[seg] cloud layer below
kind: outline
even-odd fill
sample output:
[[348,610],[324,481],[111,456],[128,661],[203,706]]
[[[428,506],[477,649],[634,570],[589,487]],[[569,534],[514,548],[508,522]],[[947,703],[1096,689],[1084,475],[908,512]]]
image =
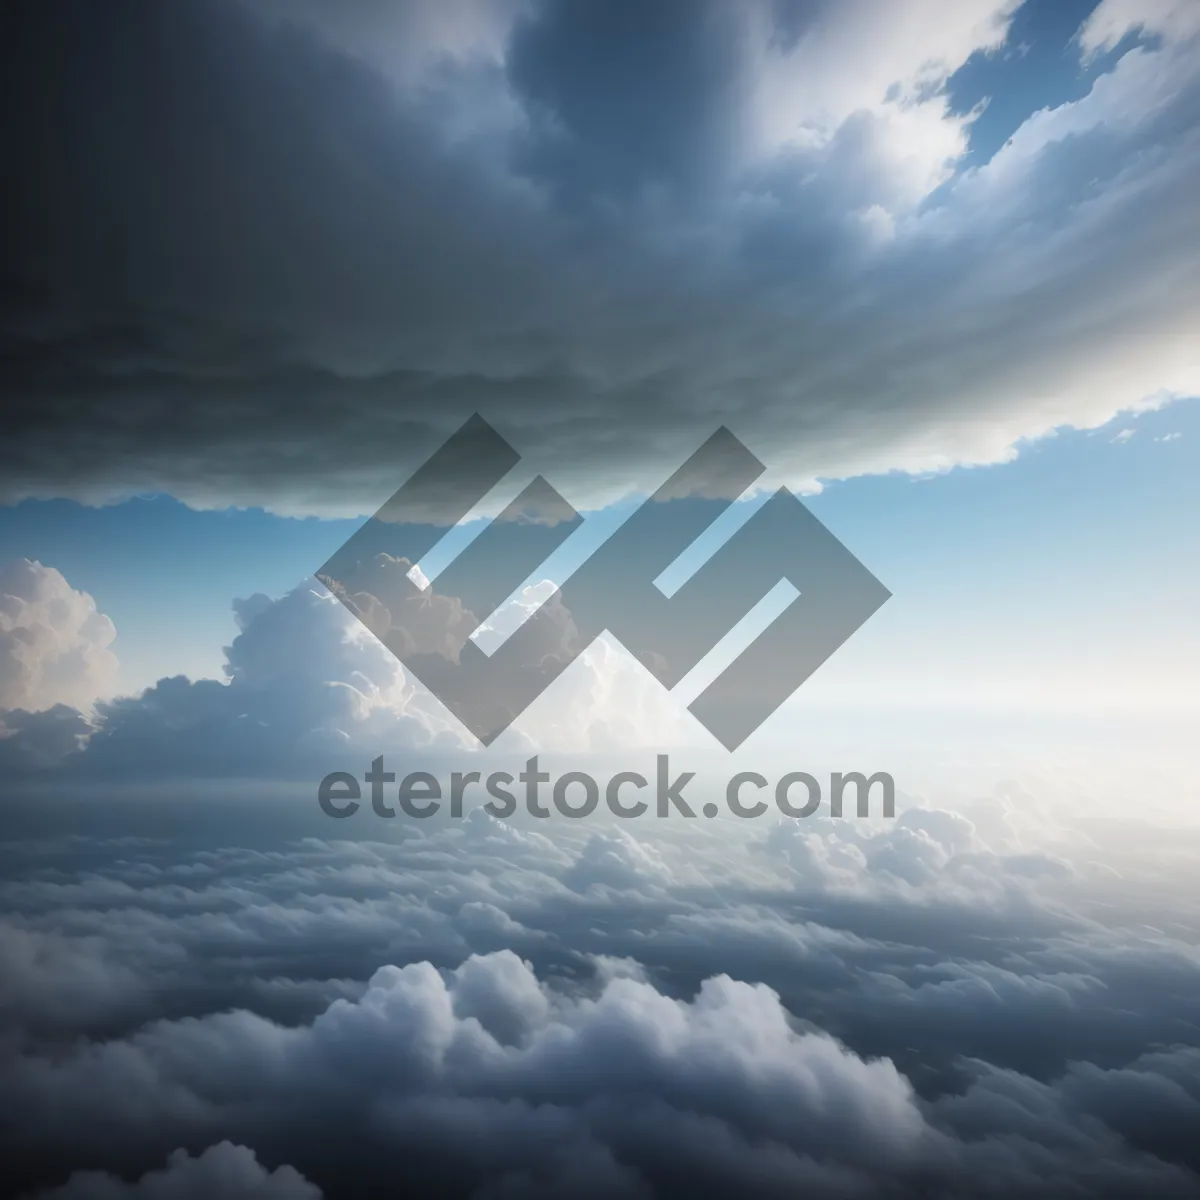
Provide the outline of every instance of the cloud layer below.
[[[1189,1133],[1200,1114],[1200,1037],[1194,1021],[1196,904],[1177,900],[1197,831],[1156,829],[1145,820],[1095,827],[1088,847],[1063,796],[1008,787],[950,811],[911,801],[895,823],[779,822],[749,835],[710,825],[648,829],[571,823],[423,822],[384,842],[289,838],[287,806],[253,791],[190,802],[177,795],[172,837],[97,836],[4,842],[0,959],[8,985],[0,1014],[1,1145],[16,1184],[65,1186],[51,1197],[173,1197],[213,1193],[266,1197],[369,1196],[398,1179],[422,1194],[489,1197],[795,1196],[995,1195],[1194,1196],[1200,1167]],[[111,828],[134,829],[138,806],[114,804]],[[269,815],[269,836],[246,818]]]

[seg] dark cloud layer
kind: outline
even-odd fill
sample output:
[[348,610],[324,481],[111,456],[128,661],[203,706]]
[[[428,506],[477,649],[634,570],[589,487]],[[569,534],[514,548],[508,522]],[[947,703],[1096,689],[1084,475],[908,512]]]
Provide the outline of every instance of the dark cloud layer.
[[[999,44],[1011,4],[977,0],[934,13],[913,5],[494,3],[317,6],[213,0],[29,3],[8,5],[3,20],[3,374],[10,405],[0,457],[4,496],[68,495],[97,501],[160,488],[196,504],[263,503],[288,511],[368,512],[469,412],[479,409],[583,505],[651,482],[725,420],[790,481],[896,467],[924,470],[1003,456],[1016,439],[1065,423],[1096,424],[1123,407],[1197,390],[1186,345],[1195,324],[1196,83],[1189,21],[1142,14],[1160,44],[1128,53],[1082,102],[1031,118],[993,162],[950,181],[947,166],[965,151],[969,119],[952,115],[939,85],[973,53]],[[1132,19],[1116,11],[1082,40],[1086,50]]]

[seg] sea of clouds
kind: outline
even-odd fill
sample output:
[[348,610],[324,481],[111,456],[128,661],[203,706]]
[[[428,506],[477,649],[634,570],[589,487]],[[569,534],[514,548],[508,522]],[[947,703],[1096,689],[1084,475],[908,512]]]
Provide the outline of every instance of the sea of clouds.
[[[111,627],[59,573],[28,563],[6,568],[10,693],[33,707],[4,713],[4,839],[0,844],[0,1146],[15,1197],[370,1197],[394,1188],[432,1196],[914,1195],[1190,1196],[1200,1189],[1194,1130],[1200,1123],[1200,956],[1193,880],[1200,830],[1152,777],[1083,776],[1034,765],[1003,778],[951,770],[925,788],[903,775],[895,819],[642,820],[433,819],[329,821],[314,803],[318,769],[298,783],[285,769],[323,765],[334,748],[483,757],[448,738],[430,699],[319,584],[241,603],[225,681],[166,679],[139,696],[82,702],[105,684]],[[605,649],[551,705],[560,728],[586,737]],[[83,708],[57,703],[44,664],[75,663],[66,687]]]

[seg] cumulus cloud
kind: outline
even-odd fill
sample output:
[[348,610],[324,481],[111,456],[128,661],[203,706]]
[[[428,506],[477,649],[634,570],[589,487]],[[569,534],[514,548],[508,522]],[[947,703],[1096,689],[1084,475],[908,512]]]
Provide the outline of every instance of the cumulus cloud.
[[[378,970],[359,999],[336,1001],[310,1024],[287,1029],[242,1011],[149,1026],[125,1040],[78,1048],[57,1062],[18,1058],[5,1073],[24,1101],[8,1120],[28,1147],[62,1135],[61,1117],[69,1113],[83,1145],[131,1146],[173,1137],[237,1136],[283,1153],[282,1128],[319,1128],[335,1115],[356,1125],[355,1155],[378,1180],[403,1163],[410,1181],[438,1179],[442,1187],[504,1195],[578,1195],[731,1194],[754,1183],[758,1194],[883,1195],[936,1182],[971,1195],[981,1177],[1048,1197],[1081,1186],[1091,1195],[1187,1195],[1195,1177],[1124,1140],[1138,1087],[1174,1091],[1175,1120],[1195,1117],[1200,1102],[1188,1060],[1167,1054],[1141,1061],[1124,1073],[1080,1068],[1051,1084],[983,1068],[964,1093],[926,1106],[890,1060],[865,1060],[820,1031],[799,1029],[772,989],[719,976],[705,980],[691,1000],[674,999],[629,974],[609,976],[593,996],[551,991],[513,954],[501,951],[442,973],[426,962]],[[170,1188],[228,1179],[251,1195],[315,1195],[319,1193],[288,1168],[267,1177],[248,1152],[219,1147],[194,1161],[177,1154],[166,1175],[145,1177],[130,1195],[176,1195]],[[75,1177],[63,1195],[125,1195],[95,1175]],[[575,1154],[604,1166],[605,1188],[570,1169]],[[106,1098],[121,1092],[118,1110]]]
[[[510,952],[466,961],[448,976],[423,963],[376,971],[361,999],[334,1003],[309,1026],[288,1030],[241,1012],[185,1024],[158,1023],[123,1043],[104,1044],[60,1064],[16,1062],[9,1077],[32,1106],[19,1121],[23,1137],[39,1141],[67,1099],[77,1118],[102,1124],[105,1138],[127,1146],[170,1129],[176,1137],[238,1125],[267,1141],[271,1109],[297,1128],[321,1122],[339,1106],[348,1115],[373,1111],[370,1157],[375,1173],[389,1165],[377,1158],[384,1145],[415,1181],[434,1169],[469,1186],[487,1181],[516,1195],[536,1194],[537,1185],[564,1196],[571,1173],[555,1143],[609,1163],[624,1192],[649,1194],[643,1172],[699,1183],[708,1170],[720,1171],[725,1187],[753,1179],[759,1159],[782,1195],[787,1182],[820,1181],[827,1170],[808,1159],[831,1160],[829,1178],[838,1179],[837,1161],[857,1157],[866,1141],[865,1168],[901,1167],[916,1154],[927,1131],[907,1083],[888,1062],[864,1062],[825,1035],[795,1032],[772,991],[720,977],[708,981],[690,1004],[670,999],[635,978],[612,977],[595,998],[553,994]],[[103,1113],[100,1098],[119,1081],[135,1090],[117,1112]],[[692,1159],[704,1133],[716,1140],[701,1171]]]
[[[87,775],[143,774],[187,778],[216,774],[283,775],[335,759],[419,749],[433,756],[477,749],[475,740],[370,630],[386,635],[389,573],[408,571],[407,560],[390,560],[367,581],[382,598],[357,590],[348,609],[314,579],[275,600],[260,594],[233,602],[239,633],[226,649],[225,680],[167,677],[137,695],[98,700],[89,715],[61,702],[42,711],[0,711],[0,762],[22,772],[65,764]],[[569,749],[582,752],[681,740],[689,727],[680,708],[638,664],[607,638],[600,638],[521,716],[503,744],[512,752]],[[7,695],[27,703],[65,692],[79,700],[94,693],[115,660],[106,648],[114,633],[110,620],[96,613],[90,597],[71,589],[59,573],[25,561],[7,569],[6,611],[0,614],[0,648],[8,651]],[[460,644],[478,621],[453,600],[431,593],[419,599],[423,615],[412,627],[432,645]],[[547,586],[526,589],[495,614],[498,625],[518,623],[545,600]],[[555,625],[546,652],[566,630]]]
[[277,771],[294,756],[307,760],[358,745],[429,746],[446,724],[430,717],[413,698],[397,660],[323,589],[303,584],[275,602],[261,595],[234,604],[241,631],[227,650],[226,680],[193,680],[180,676],[163,679],[139,695],[102,702],[97,709],[97,730],[85,747],[85,770],[182,775]]
[[116,633],[110,618],[98,612],[92,596],[71,587],[59,571],[26,558],[0,564],[0,709],[49,710],[60,704],[82,708],[114,690],[118,662],[110,647]]
[[56,705],[44,711],[30,712],[20,709],[0,713],[0,764],[15,771],[32,771],[54,767],[70,756],[82,751],[97,726],[77,709],[67,705]]
[[[16,409],[3,446],[4,494],[107,498],[157,488],[204,506],[254,502],[288,512],[367,513],[470,411],[481,410],[580,507],[652,484],[725,420],[790,484],[893,468],[924,471],[1011,457],[1018,441],[1066,424],[1086,427],[1199,390],[1194,355],[1198,79],[1191,5],[1102,2],[1079,35],[1078,54],[1100,72],[1085,96],[1030,115],[991,161],[962,170],[973,116],[952,111],[944,84],[964,62],[1003,45],[1015,3],[679,4],[620,9],[598,2],[388,6],[124,0],[99,21],[83,2],[52,18],[42,5],[22,4],[20,34],[3,39],[18,112],[1,183],[19,206],[3,247],[15,285],[3,320]],[[38,150],[53,135],[62,152],[50,160]],[[86,215],[63,198],[86,197]]]

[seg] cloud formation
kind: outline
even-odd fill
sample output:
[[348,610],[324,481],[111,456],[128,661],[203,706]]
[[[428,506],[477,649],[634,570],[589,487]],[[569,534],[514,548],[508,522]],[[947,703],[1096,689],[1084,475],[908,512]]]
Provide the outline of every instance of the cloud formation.
[[[1015,767],[1000,784],[941,730],[937,788],[897,776],[896,817],[670,818],[451,817],[329,820],[313,786],[330,767],[469,768],[485,758],[369,631],[399,626],[429,647],[456,646],[475,621],[432,586],[401,623],[406,559],[366,556],[347,587],[366,629],[318,582],[239,601],[223,679],[165,678],[138,696],[113,697],[112,625],[53,569],[22,561],[0,572],[0,1200],[352,1199],[397,1193],[478,1200],[693,1197],[1188,1197],[1200,1194],[1200,971],[1195,780]],[[725,421],[786,481],[1003,459],[1022,438],[1196,393],[1200,7],[1177,0],[1101,0],[1063,59],[1076,97],[1026,115],[990,158],[971,149],[977,115],[951,103],[955,73],[1006,51],[1017,0],[683,0],[624,6],[604,0],[207,0],[15,1],[0,18],[6,133],[0,180],[13,217],[0,226],[0,359],[13,410],[0,445],[0,497],[65,494],[92,501],[161,488],[200,506],[258,502],[288,512],[369,512],[466,413],[478,409],[579,508],[661,479]],[[497,744],[497,757],[570,749],[575,769],[683,739],[674,700],[603,638]],[[824,770],[821,728],[797,724],[756,763],[728,760],[689,786],[698,811],[739,767]],[[484,637],[520,622],[551,590],[540,582],[495,616]],[[559,605],[538,648],[553,656],[574,633]]]
[[3,45],[15,105],[0,183],[19,208],[5,230],[7,368],[17,406],[0,456],[7,495],[68,495],[93,500],[164,489],[196,505],[265,504],[283,512],[368,513],[471,411],[480,410],[580,508],[650,484],[725,421],[789,483],[899,468],[919,472],[1010,457],[1018,440],[1195,394],[1197,113],[1196,30],[1187,5],[1102,2],[1079,34],[1080,69],[1097,72],[1085,96],[1029,115],[990,161],[963,168],[973,116],[953,111],[944,84],[963,64],[1004,44],[1014,0],[839,4],[663,4],[618,10],[603,2],[294,6],[260,0],[119,1],[100,17],[84,2],[54,15],[28,2]]
[[24,558],[0,564],[0,710],[20,709],[35,713],[61,704],[84,708],[114,690],[118,663],[110,647],[116,633],[110,618],[98,612],[92,596],[72,588],[58,570]]
[[[330,823],[314,812],[308,837],[294,800],[251,789],[174,797],[162,840],[147,827],[162,801],[132,800],[96,814],[121,836],[0,842],[0,948],[10,1001],[0,1007],[0,1146],[18,1183],[58,1186],[74,1171],[109,1172],[91,1188],[145,1187],[179,1146],[166,1177],[183,1180],[235,1155],[250,1186],[309,1186],[277,1168],[287,1163],[328,1197],[375,1195],[389,1181],[450,1196],[790,1196],[988,1195],[1192,1196],[1200,1167],[1189,1132],[1200,1115],[1200,1067],[1193,1007],[1200,963],[1185,931],[1197,905],[1179,900],[1196,834],[1145,823],[1095,827],[1086,845],[1062,794],[1030,795],[1008,786],[955,812],[909,801],[896,823],[784,822],[767,836],[714,823],[582,829],[574,822],[433,821],[399,827],[386,841],[330,840]],[[47,831],[61,821],[53,805],[40,815]]]
[[[241,1011],[149,1026],[125,1040],[83,1048],[54,1063],[23,1058],[9,1067],[8,1082],[24,1099],[15,1131],[32,1148],[61,1136],[64,1114],[87,1130],[79,1140],[95,1147],[152,1144],[165,1138],[250,1137],[277,1156],[293,1140],[279,1130],[326,1129],[334,1119],[358,1128],[355,1156],[377,1180],[402,1163],[410,1183],[473,1195],[572,1196],[732,1195],[751,1185],[762,1195],[869,1196],[916,1190],[931,1179],[961,1195],[973,1194],[982,1176],[1028,1194],[1052,1196],[1083,1187],[1088,1195],[1190,1195],[1196,1177],[1121,1140],[1136,1129],[1138,1095],[1159,1093],[1158,1107],[1180,1127],[1200,1114],[1196,1062],[1174,1055],[1147,1056],[1118,1073],[1081,1065],[1053,1084],[978,1066],[965,1093],[924,1106],[890,1060],[866,1061],[820,1031],[798,1030],[773,990],[720,976],[707,979],[691,1001],[673,1000],[645,981],[618,974],[590,997],[549,990],[512,952],[502,950],[441,973],[427,962],[379,969],[358,999],[336,1001],[309,1025],[288,1029]],[[244,1151],[233,1169],[222,1160],[238,1152],[226,1145],[192,1161],[177,1155],[168,1176],[141,1182],[133,1195],[169,1196],[204,1171],[245,1179],[248,1195],[315,1195],[291,1170],[267,1180]],[[123,1195],[78,1176],[63,1195]],[[348,1159],[332,1138],[307,1158]]]
[[[115,631],[86,594],[73,591],[58,571],[24,561],[3,568],[0,604],[0,652],[8,666],[0,685],[18,704],[0,711],[0,763],[18,772],[64,767],[88,777],[142,775],[184,779],[214,775],[295,777],[336,760],[403,751],[422,750],[430,754],[474,751],[479,745],[371,632],[371,606],[386,618],[384,602],[363,592],[355,596],[369,618],[364,626],[321,583],[311,579],[276,600],[261,594],[233,602],[239,633],[226,649],[225,680],[166,677],[137,695],[98,700],[88,714],[54,697],[90,698],[110,686],[117,662],[107,647]],[[653,678],[607,637],[601,637],[520,717],[502,744],[512,753],[569,750],[584,753],[681,741],[688,728],[683,712]],[[435,646],[460,634],[463,616],[455,600],[437,596],[435,587],[422,604],[425,615],[414,627]],[[528,587],[494,616],[496,627],[512,626],[541,604],[551,586]],[[384,557],[370,581],[386,602],[388,572],[406,573],[409,563]],[[553,630],[555,638],[569,636],[569,621]]]

